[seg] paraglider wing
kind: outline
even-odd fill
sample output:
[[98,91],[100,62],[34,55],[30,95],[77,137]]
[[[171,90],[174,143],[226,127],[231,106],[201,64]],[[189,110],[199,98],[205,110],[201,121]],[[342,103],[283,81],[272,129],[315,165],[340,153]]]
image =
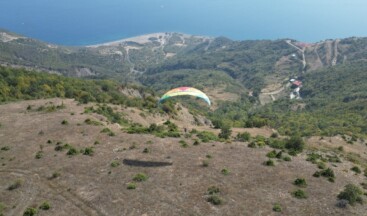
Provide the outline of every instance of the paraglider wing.
[[201,91],[195,88],[189,87],[178,87],[180,88],[176,88],[169,91],[164,94],[159,101],[159,103],[160,103],[167,99],[171,97],[183,95],[189,95],[201,98],[206,101],[209,105],[210,107],[211,103],[207,95]]

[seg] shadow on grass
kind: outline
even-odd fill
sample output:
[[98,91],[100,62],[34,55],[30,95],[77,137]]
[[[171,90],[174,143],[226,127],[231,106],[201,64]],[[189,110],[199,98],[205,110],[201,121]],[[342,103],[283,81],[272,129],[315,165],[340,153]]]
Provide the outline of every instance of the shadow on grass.
[[147,167],[156,167],[171,166],[172,164],[173,163],[167,162],[162,162],[148,161],[132,160],[128,159],[124,159],[123,162],[123,164],[130,166]]

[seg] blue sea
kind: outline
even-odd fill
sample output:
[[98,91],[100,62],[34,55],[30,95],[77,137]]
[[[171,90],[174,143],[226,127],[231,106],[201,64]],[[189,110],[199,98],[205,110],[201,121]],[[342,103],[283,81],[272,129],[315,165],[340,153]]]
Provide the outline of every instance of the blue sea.
[[331,38],[341,38],[353,36],[367,36],[367,20],[366,15],[367,1],[363,0],[225,0],[60,0],[0,0],[0,28],[44,41],[56,44],[75,46],[97,44],[154,32],[178,32],[197,35],[214,36],[223,36],[236,40],[272,39],[289,38],[307,42],[314,42]]

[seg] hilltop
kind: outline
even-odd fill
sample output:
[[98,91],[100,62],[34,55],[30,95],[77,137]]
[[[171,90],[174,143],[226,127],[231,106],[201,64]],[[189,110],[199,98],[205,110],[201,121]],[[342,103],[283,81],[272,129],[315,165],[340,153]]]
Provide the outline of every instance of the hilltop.
[[[155,215],[159,214],[168,215],[279,215],[271,210],[276,203],[280,204],[284,215],[362,215],[367,206],[358,204],[353,207],[342,209],[335,206],[338,201],[337,196],[346,184],[351,183],[358,185],[365,182],[365,177],[350,170],[358,161],[366,161],[366,154],[357,155],[366,145],[362,143],[348,144],[340,138],[312,138],[307,141],[308,149],[297,156],[291,156],[289,161],[274,158],[275,166],[265,166],[266,156],[273,149],[268,146],[257,148],[248,147],[249,142],[231,141],[230,143],[215,141],[193,143],[199,139],[195,133],[184,134],[183,127],[189,125],[199,131],[216,131],[206,126],[195,126],[179,116],[176,122],[182,137],[174,138],[161,138],[148,134],[129,134],[119,125],[111,123],[104,115],[86,112],[90,106],[99,107],[95,104],[81,105],[70,99],[52,99],[17,102],[0,106],[1,116],[0,136],[2,141],[1,148],[8,147],[10,149],[0,151],[2,167],[1,190],[0,200],[5,207],[4,214],[19,215],[28,207],[36,207],[46,201],[51,207],[48,211],[39,210],[39,215],[68,215],[72,214],[85,215]],[[124,117],[132,122],[139,122],[147,125],[168,120],[167,115],[153,115],[139,109],[113,106],[114,112],[121,112]],[[320,168],[305,159],[310,158],[311,152],[326,158],[323,166],[330,167],[336,175],[334,184],[323,177],[318,178],[311,176]],[[293,197],[292,192],[299,188],[292,183],[298,178],[305,178],[308,187],[302,188],[307,194],[308,198],[304,200]],[[207,189],[212,186],[219,187],[222,205],[215,206],[207,202]],[[265,129],[250,130],[251,136],[262,135],[268,140],[273,131]],[[139,173],[144,173],[147,177],[146,181],[133,183],[133,177]],[[18,181],[20,185],[16,189],[8,190],[9,185]],[[127,189],[129,184],[137,186],[135,190]],[[338,145],[346,147],[342,151],[336,149]],[[76,149],[75,154],[68,155],[72,148]],[[63,108],[51,110],[52,106]],[[108,130],[114,134],[101,133]],[[285,151],[282,157],[289,155]]]

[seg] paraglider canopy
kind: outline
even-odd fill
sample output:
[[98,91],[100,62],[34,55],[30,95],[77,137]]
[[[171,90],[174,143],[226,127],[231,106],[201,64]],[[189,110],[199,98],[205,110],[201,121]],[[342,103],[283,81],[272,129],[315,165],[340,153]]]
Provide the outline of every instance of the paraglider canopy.
[[201,91],[195,88],[189,87],[180,87],[171,90],[167,92],[160,98],[159,103],[160,103],[167,99],[171,97],[183,95],[189,95],[194,96],[205,100],[208,104],[210,107],[211,103],[207,95]]

